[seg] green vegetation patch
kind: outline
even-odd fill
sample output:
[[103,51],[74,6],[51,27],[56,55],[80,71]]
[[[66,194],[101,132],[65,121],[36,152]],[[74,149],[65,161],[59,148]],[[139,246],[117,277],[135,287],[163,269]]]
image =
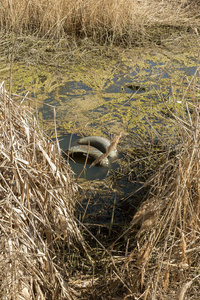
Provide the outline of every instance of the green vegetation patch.
[[[57,45],[51,41],[48,46],[47,40],[31,41],[30,37],[22,41],[25,45],[24,50],[17,39],[13,62],[10,66],[8,52],[6,55],[5,46],[1,46],[1,50],[5,55],[1,63],[0,79],[5,82],[8,90],[10,82],[10,67],[12,76],[11,87],[12,93],[20,95],[21,101],[29,90],[28,96],[29,100],[24,99],[23,104],[28,104],[37,109],[38,116],[41,124],[53,135],[55,126],[54,121],[54,106],[56,110],[56,115],[58,134],[71,133],[94,134],[115,133],[122,129],[124,133],[136,132],[145,137],[153,126],[158,133],[164,132],[170,136],[173,132],[173,125],[170,124],[173,111],[179,112],[182,116],[187,114],[185,101],[192,101],[191,96],[186,87],[195,72],[197,55],[193,35],[187,42],[187,50],[183,51],[179,45],[173,46],[169,43],[169,49],[158,47],[151,48],[123,49],[113,47],[109,49],[104,47],[105,53],[100,46],[91,47],[81,54],[81,48],[72,56],[78,59],[70,62],[69,55],[64,48],[64,41]],[[182,104],[176,102],[181,102],[183,93],[184,97]],[[101,51],[101,55],[97,56]]]

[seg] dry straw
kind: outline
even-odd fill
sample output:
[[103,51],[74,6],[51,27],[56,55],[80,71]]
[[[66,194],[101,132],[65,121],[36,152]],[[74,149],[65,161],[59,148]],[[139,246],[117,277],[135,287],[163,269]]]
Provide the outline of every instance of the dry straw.
[[[77,188],[73,181],[73,174],[60,155],[56,145],[45,138],[34,116],[22,106],[18,105],[9,97],[2,83],[0,91],[0,176],[0,265],[1,269],[0,282],[0,299],[74,299],[72,290],[65,282],[67,274],[63,272],[62,266],[69,264],[69,251],[75,252],[76,247],[83,248],[84,244],[81,235],[73,217],[75,196]],[[68,261],[61,261],[56,250],[62,246]]]
[[90,166],[91,167],[96,165],[97,164],[101,163],[104,159],[108,157],[110,152],[116,149],[116,147],[122,134],[122,132],[119,133],[112,139],[110,144],[108,148],[107,149],[106,153],[101,155],[101,156],[96,159]]
[[183,118],[173,113],[174,126],[179,133],[179,145],[176,146],[176,154],[171,157],[168,155],[165,163],[160,166],[149,182],[153,182],[150,197],[142,204],[139,210],[132,220],[130,231],[137,223],[137,233],[135,237],[137,242],[137,246],[127,260],[130,273],[131,260],[137,268],[131,271],[136,275],[130,285],[137,287],[142,284],[143,288],[150,299],[167,299],[173,294],[180,295],[175,299],[183,299],[186,292],[196,299],[200,283],[199,278],[199,266],[200,260],[199,256],[200,228],[200,137],[200,112],[198,102],[196,84],[196,75],[191,81],[191,89],[188,85],[188,93],[190,93],[192,101],[188,104],[191,109],[187,109],[186,116]]
[[54,1],[48,0],[4,0],[0,8],[0,27],[7,32],[17,32],[20,34],[29,32],[41,36],[61,38],[67,35],[92,38],[96,42],[123,43],[125,44],[138,43],[146,36],[148,40],[152,35],[154,24],[162,25],[156,30],[155,35],[161,35],[161,26],[171,25],[176,26],[188,25],[198,22],[198,14],[196,18],[196,0],[190,1],[165,0],[161,1],[157,0],[144,0],[140,1],[136,0],[69,0],[58,0]]

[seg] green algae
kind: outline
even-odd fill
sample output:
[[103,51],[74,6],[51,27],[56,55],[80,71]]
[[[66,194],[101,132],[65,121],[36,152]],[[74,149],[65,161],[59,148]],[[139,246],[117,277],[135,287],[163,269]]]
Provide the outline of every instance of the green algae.
[[[12,93],[23,96],[29,91],[28,97],[34,107],[37,107],[40,123],[54,136],[54,106],[56,110],[56,115],[58,135],[65,133],[100,134],[105,134],[115,133],[121,130],[125,133],[136,132],[143,136],[148,135],[152,128],[157,132],[172,135],[174,130],[171,120],[174,114],[170,114],[170,109],[187,119],[187,112],[183,105],[173,104],[181,101],[184,94],[184,101],[192,101],[191,94],[186,88],[193,75],[187,73],[188,67],[197,67],[197,54],[191,47],[182,51],[178,48],[169,49],[156,47],[151,49],[128,49],[108,58],[103,57],[97,60],[85,61],[65,64],[66,60],[57,52],[57,58],[54,62],[55,66],[46,63],[34,64],[22,61],[14,61],[12,67],[12,84],[11,89]],[[1,64],[0,80],[5,82],[8,90],[10,71],[3,60]],[[143,87],[131,92],[126,85]],[[46,51],[45,44],[41,45],[41,56]],[[56,51],[47,51],[47,56],[55,55]]]

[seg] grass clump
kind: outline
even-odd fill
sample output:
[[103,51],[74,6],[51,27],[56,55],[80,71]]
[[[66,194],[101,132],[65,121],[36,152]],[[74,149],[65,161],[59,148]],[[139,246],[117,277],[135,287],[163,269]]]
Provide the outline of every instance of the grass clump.
[[[141,43],[141,41],[154,39],[153,37],[158,36],[161,40],[163,33],[169,35],[169,26],[177,27],[179,28],[183,27],[198,26],[198,20],[195,16],[195,8],[194,1],[161,1],[155,0],[151,1],[123,0],[118,1],[112,0],[108,1],[104,0],[77,0],[67,1],[57,0],[53,2],[44,0],[40,1],[36,0],[32,1],[24,0],[21,1],[17,0],[12,1],[6,0],[0,8],[0,25],[2,31],[7,32],[29,33],[40,36],[52,37],[60,39],[66,37],[66,35],[71,36],[92,38],[93,41],[103,44],[105,43],[130,45],[136,43]],[[155,25],[160,27],[159,31],[155,29]]]
[[[144,185],[149,185],[151,188],[147,199],[143,202],[131,221],[130,227],[116,240],[119,241],[124,235],[126,243],[131,248],[120,271],[125,275],[121,278],[130,289],[128,293],[130,298],[144,297],[144,299],[168,299],[168,297],[175,297],[172,299],[198,299],[199,295],[200,277],[200,271],[199,267],[200,257],[199,253],[200,207],[200,181],[199,177],[200,167],[200,111],[198,101],[198,79],[195,74],[188,87],[192,101],[189,103],[183,101],[184,105],[193,109],[187,109],[187,117],[182,118],[174,112],[172,121],[178,134],[177,143],[172,155],[166,155],[166,159],[157,168]],[[133,192],[128,198],[135,200]],[[185,298],[187,293],[189,298]]]
[[84,248],[83,240],[74,218],[74,205],[77,187],[73,180],[73,173],[60,154],[58,146],[49,141],[39,127],[34,116],[25,106],[16,104],[9,96],[2,83],[0,93],[0,134],[1,140],[0,145],[1,149],[0,158],[0,220],[1,228],[0,239],[1,243],[0,254],[1,275],[0,276],[0,299],[73,299],[73,289],[66,285],[72,267],[70,250],[78,254]]

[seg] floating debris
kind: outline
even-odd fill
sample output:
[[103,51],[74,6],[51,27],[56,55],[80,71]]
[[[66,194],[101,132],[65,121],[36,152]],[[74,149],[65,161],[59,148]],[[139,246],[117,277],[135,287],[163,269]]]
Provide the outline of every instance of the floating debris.
[[107,149],[106,153],[99,157],[92,163],[90,167],[91,167],[97,164],[102,162],[104,160],[109,156],[110,152],[115,151],[112,149],[116,149],[116,145],[117,145],[122,134],[122,132],[119,133],[119,134],[114,137],[110,143],[109,147]]
[[[87,156],[87,154],[89,158],[93,158],[95,160],[99,159],[103,154],[103,152],[102,152],[96,148],[92,146],[88,145],[79,145],[71,147],[68,151],[70,156],[72,156],[72,157],[77,154]],[[109,161],[106,157],[100,161],[99,162],[100,165],[104,166],[108,166],[109,165]]]
[[[78,143],[84,145],[90,145],[98,149],[104,153],[106,153],[111,144],[110,140],[109,140],[106,138],[98,136],[87,136],[89,137],[85,137],[78,140]],[[117,151],[116,147],[112,147],[112,148],[109,152],[108,156],[111,157],[116,157],[117,155]]]

